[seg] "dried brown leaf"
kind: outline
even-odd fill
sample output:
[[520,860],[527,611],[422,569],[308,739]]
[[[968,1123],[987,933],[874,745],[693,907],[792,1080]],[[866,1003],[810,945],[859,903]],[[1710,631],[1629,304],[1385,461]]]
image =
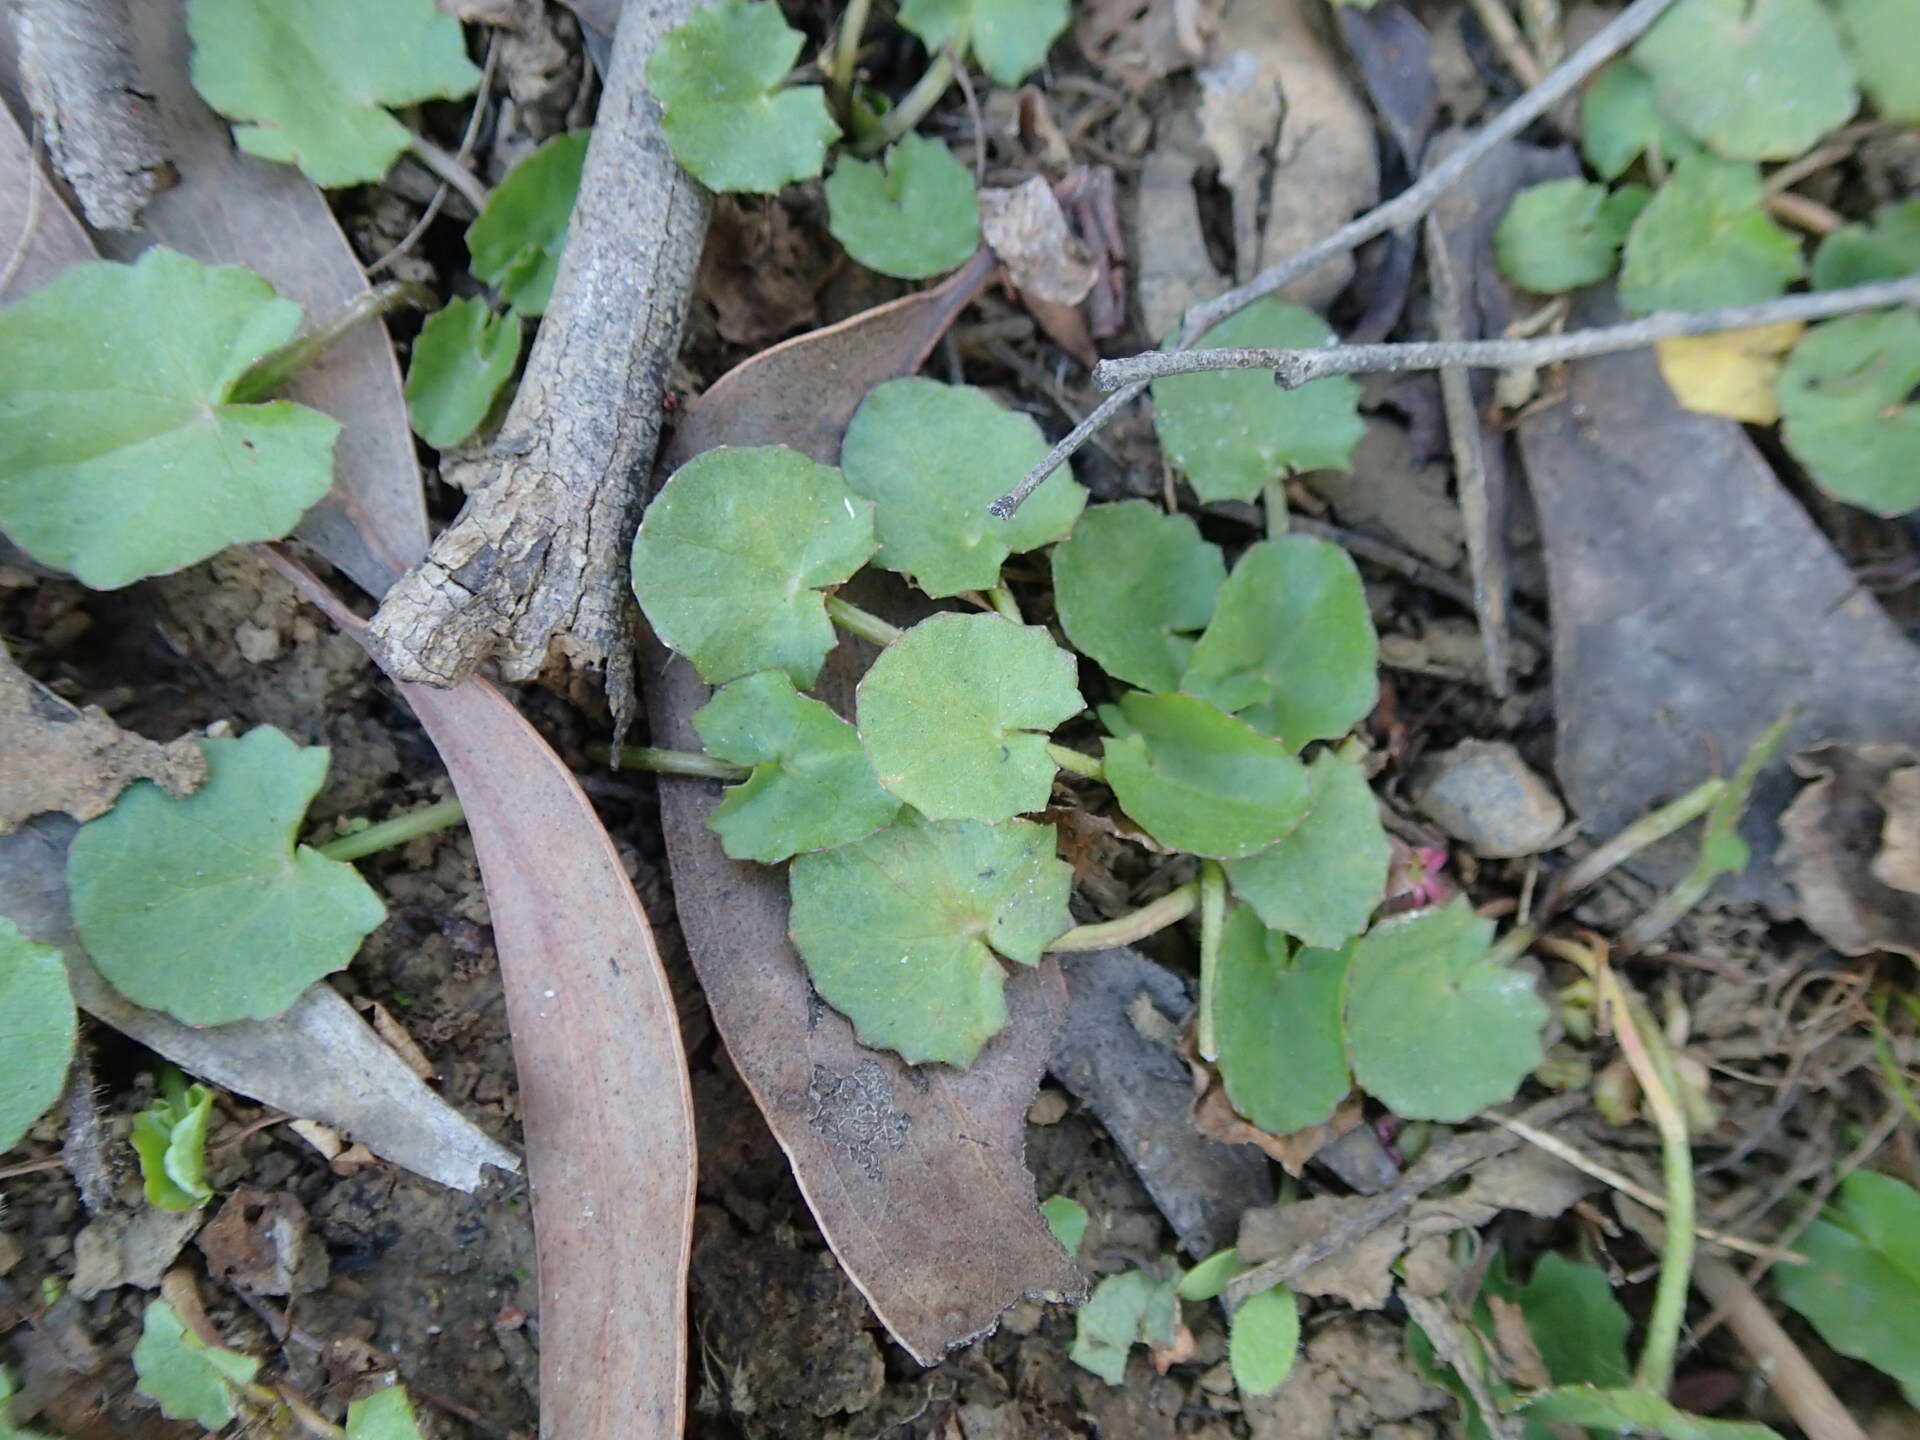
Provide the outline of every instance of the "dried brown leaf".
[[1794,770],[1811,781],[1781,816],[1780,862],[1799,897],[1801,915],[1830,945],[1850,956],[1888,949],[1920,960],[1920,897],[1907,885],[1890,885],[1887,879],[1912,880],[1911,836],[1920,819],[1914,804],[1920,797],[1920,755],[1904,744],[1827,744],[1799,752],[1791,759]]

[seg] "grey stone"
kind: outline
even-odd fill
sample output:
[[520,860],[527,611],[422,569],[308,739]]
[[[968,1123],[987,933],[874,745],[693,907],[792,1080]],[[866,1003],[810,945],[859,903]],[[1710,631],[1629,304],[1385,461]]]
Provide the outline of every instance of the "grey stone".
[[1514,858],[1538,853],[1554,844],[1566,824],[1565,807],[1549,785],[1523,761],[1510,743],[1469,740],[1433,758],[1423,767],[1416,784],[1415,801],[1431,820],[1483,858]]

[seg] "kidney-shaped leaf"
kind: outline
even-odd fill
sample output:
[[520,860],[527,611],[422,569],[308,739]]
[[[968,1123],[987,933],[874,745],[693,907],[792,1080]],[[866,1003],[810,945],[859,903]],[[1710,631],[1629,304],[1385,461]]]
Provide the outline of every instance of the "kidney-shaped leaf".
[[1072,644],[1114,677],[1152,692],[1177,688],[1198,634],[1208,623],[1227,570],[1219,548],[1202,538],[1191,517],[1166,513],[1145,500],[1131,500],[1090,508],[1050,555],[1059,620]]
[[1000,86],[1015,87],[1042,64],[1048,50],[1068,21],[1068,0],[904,0],[899,13],[900,23],[936,52],[949,43],[970,47],[984,69]]
[[76,1044],[77,1023],[62,956],[57,949],[29,941],[11,921],[0,916],[0,1154],[11,1148],[59,1097]]
[[1763,187],[1756,168],[1698,153],[1682,158],[1627,233],[1620,284],[1620,301],[1631,312],[1709,308],[1772,299],[1805,272],[1798,240],[1770,219],[1763,207]]
[[1852,69],[1834,21],[1819,0],[1681,0],[1638,42],[1632,58],[1653,77],[1664,111],[1685,128],[1725,157],[1745,160],[1788,159],[1801,153],[1850,118],[1857,104]]
[[988,505],[1046,454],[1047,444],[1033,419],[1001,407],[982,390],[909,377],[877,386],[861,405],[845,434],[841,458],[850,488],[877,503],[878,564],[908,576],[931,596],[943,597],[996,585],[1006,555],[1033,549],[1066,535],[1086,501],[1082,487],[1060,476],[1039,491],[1012,517],[1003,521],[988,514]]
[[1307,948],[1293,952],[1285,936],[1262,925],[1254,910],[1238,905],[1228,914],[1216,963],[1214,1017],[1220,1073],[1228,1098],[1242,1115],[1270,1134],[1284,1135],[1327,1120],[1351,1088],[1340,1015],[1349,955],[1343,951]]
[[1104,775],[1124,811],[1163,847],[1216,858],[1240,858],[1264,848],[1294,829],[1306,813],[1309,787],[1306,768],[1285,745],[1192,695],[1149,695],[1130,691],[1118,702],[1127,733],[1105,741]]
[[1458,1122],[1511,1097],[1542,1056],[1541,1033],[1549,1015],[1530,974],[1488,961],[1494,924],[1477,916],[1463,896],[1445,906],[1392,917],[1375,926],[1354,948],[1345,1019],[1356,1078],[1366,1091],[1404,1117]]
[[236,543],[284,537],[330,486],[333,446],[339,427],[333,419],[291,402],[232,403],[235,384],[251,363],[293,337],[301,310],[245,268],[205,266],[176,252],[155,248],[132,264],[82,263],[0,315],[0,491],[0,528],[33,557],[102,590],[185,567]]
[[497,314],[479,296],[456,299],[427,318],[414,343],[406,380],[406,396],[409,416],[415,432],[433,448],[445,450],[461,443],[478,428],[513,372],[519,353],[522,326],[514,314]]
[[1056,766],[1048,753],[1048,733],[1083,708],[1072,659],[1043,628],[1018,625],[996,614],[946,614],[923,620],[882,652],[857,688],[857,723],[881,786],[933,818],[997,821],[1045,806]]
[[240,738],[201,741],[209,778],[194,794],[176,800],[146,780],[127,788],[111,811],[79,828],[69,852],[67,875],[75,922],[87,953],[101,973],[128,999],[196,1026],[278,1016],[311,984],[350,962],[362,939],[385,918],[381,901],[353,867],[295,843],[306,809],[327,775],[328,751],[323,747],[300,747],[280,731],[263,725]]
[[1833,1206],[1801,1235],[1795,1246],[1809,1257],[1807,1264],[1779,1267],[1775,1282],[1782,1300],[1808,1319],[1828,1344],[1842,1353],[1865,1361],[1898,1381],[1910,1404],[1920,1405],[1920,1194],[1889,1176],[1857,1169],[1843,1181]]
[[1920,506],[1920,406],[1908,400],[1920,378],[1920,317],[1907,309],[1840,318],[1814,327],[1796,344],[1777,381],[1785,445],[1824,490],[1843,500],[1883,516],[1902,514]]
[[647,65],[647,86],[664,111],[664,133],[675,156],[691,174],[716,191],[772,193],[787,183],[816,176],[823,169],[827,146],[840,135],[818,86],[782,88],[804,44],[804,35],[787,25],[775,0],[714,0],[660,40]]
[[[1175,376],[1153,382],[1155,428],[1168,457],[1187,476],[1200,500],[1253,499],[1267,482],[1297,471],[1326,468],[1345,469],[1365,428],[1357,412],[1359,385],[1349,377],[1324,378],[1287,392],[1277,389],[1269,372],[1244,370]],[[1263,298],[1207,331],[1198,343],[1204,347],[1314,347],[1327,344],[1333,336],[1319,316],[1301,307]]]
[[174,1308],[167,1301],[154,1299],[145,1310],[142,1334],[132,1353],[138,1392],[155,1401],[168,1418],[194,1421],[207,1430],[218,1430],[235,1418],[234,1388],[251,1382],[260,1365],[257,1359],[223,1347],[209,1346],[183,1324]]
[[932,821],[907,810],[893,826],[852,844],[799,856],[791,866],[791,934],[821,996],[851,1020],[863,1044],[896,1051],[910,1063],[942,1062],[965,1067],[1006,1021],[1001,956],[1029,965],[1037,963],[1046,945],[1069,929],[1070,867],[1056,857],[1054,829],[1019,820],[999,825]]
[[1670,161],[1691,148],[1691,139],[1667,118],[1659,106],[1653,79],[1630,59],[1617,59],[1599,73],[1583,93],[1581,103],[1581,149],[1587,161],[1604,180],[1618,180],[1642,154],[1654,154]]
[[1874,213],[1870,223],[1847,225],[1824,236],[1815,253],[1811,275],[1815,289],[1841,288],[1920,273],[1920,197],[1883,206]]
[[298,167],[321,187],[336,187],[377,181],[411,141],[410,131],[385,108],[470,95],[480,74],[467,58],[460,23],[429,0],[189,0],[193,84],[210,106],[236,122],[234,138],[243,151]]
[[1607,203],[1612,198],[1606,188],[1574,177],[1535,184],[1517,194],[1494,231],[1495,254],[1502,274],[1516,285],[1539,294],[1559,293],[1597,282],[1612,270],[1631,217],[1622,218],[1621,207]]
[[1298,749],[1310,741],[1342,735],[1370,712],[1378,697],[1377,642],[1358,571],[1345,551],[1330,542],[1303,536],[1284,536],[1254,545],[1240,559],[1219,593],[1214,616],[1194,650],[1181,687]]
[[1359,762],[1326,750],[1307,767],[1311,787],[1307,816],[1290,834],[1255,855],[1224,865],[1235,894],[1252,906],[1266,924],[1315,946],[1336,950],[1364,929],[1384,895],[1392,849],[1379,820],[1378,805]]
[[584,129],[553,137],[515,165],[489,195],[486,207],[465,232],[473,274],[498,291],[502,304],[530,317],[542,315],[551,294],[578,190],[591,131]]
[[650,504],[632,548],[634,594],[663,644],[688,658],[708,683],[719,684],[767,669],[781,669],[800,687],[811,686],[835,640],[820,590],[845,582],[874,552],[873,506],[849,490],[840,473],[784,446],[719,448],[698,456],[679,469]]
[[973,176],[939,140],[909,134],[876,163],[843,156],[825,184],[830,231],[856,261],[881,273],[908,279],[930,278],[962,265],[977,248],[982,233]]
[[709,754],[754,768],[748,780],[732,787],[708,821],[729,857],[774,864],[802,851],[823,849],[859,839],[889,824],[900,810],[900,800],[880,788],[857,732],[823,703],[799,694],[785,674],[769,670],[729,684],[690,718]]

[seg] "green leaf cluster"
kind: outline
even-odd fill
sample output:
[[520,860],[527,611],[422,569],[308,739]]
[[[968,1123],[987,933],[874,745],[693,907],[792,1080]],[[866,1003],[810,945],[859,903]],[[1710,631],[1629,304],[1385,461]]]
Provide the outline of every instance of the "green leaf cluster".
[[147,1201],[162,1210],[183,1211],[195,1208],[212,1197],[213,1191],[205,1182],[204,1153],[214,1093],[202,1084],[187,1085],[179,1071],[169,1066],[161,1070],[158,1095],[152,1105],[135,1117],[129,1140],[137,1155]]

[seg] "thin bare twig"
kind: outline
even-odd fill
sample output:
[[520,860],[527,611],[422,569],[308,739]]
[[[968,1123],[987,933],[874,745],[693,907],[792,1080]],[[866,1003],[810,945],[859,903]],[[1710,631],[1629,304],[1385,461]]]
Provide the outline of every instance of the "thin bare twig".
[[[1253,279],[1189,310],[1173,349],[1183,350],[1218,322],[1331,259],[1389,231],[1414,223],[1475,164],[1559,103],[1592,73],[1652,26],[1674,0],[1635,0],[1543,81],[1524,94],[1418,182],[1291,258],[1263,271]],[[1116,392],[1055,446],[1041,462],[988,508],[997,518],[1011,517],[1026,497],[1144,388],[1144,380]]]
[[1703,1254],[1695,1259],[1693,1283],[1717,1305],[1735,1336],[1759,1364],[1759,1371],[1810,1440],[1866,1440],[1865,1432],[1733,1265]]
[[[472,153],[489,98],[499,45],[500,31],[491,34],[475,99],[461,143],[453,158],[463,167]],[[410,251],[437,217],[450,190],[449,182],[442,180],[419,219],[393,247],[365,267],[365,274],[370,277],[392,264]]]
[[489,191],[477,176],[445,149],[418,134],[411,136],[409,149],[429,170],[460,193],[472,208],[476,216],[485,210]]
[[1498,369],[1523,369],[1640,348],[1661,340],[1754,328],[1792,321],[1814,321],[1867,310],[1920,303],[1920,275],[1839,289],[1787,296],[1765,302],[1701,311],[1660,312],[1636,321],[1523,340],[1435,341],[1293,349],[1265,347],[1156,352],[1099,363],[1093,378],[1103,389],[1134,385],[1171,375],[1239,369],[1272,370],[1280,387],[1289,390],[1328,376],[1439,369],[1452,365]]
[[38,224],[42,185],[38,155],[41,137],[40,123],[36,113],[30,138],[27,159],[28,180],[24,222],[21,231],[4,264],[0,264],[0,293],[4,293],[23,265],[31,247]]

